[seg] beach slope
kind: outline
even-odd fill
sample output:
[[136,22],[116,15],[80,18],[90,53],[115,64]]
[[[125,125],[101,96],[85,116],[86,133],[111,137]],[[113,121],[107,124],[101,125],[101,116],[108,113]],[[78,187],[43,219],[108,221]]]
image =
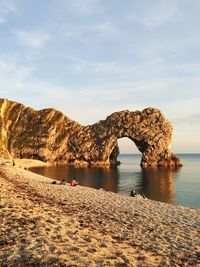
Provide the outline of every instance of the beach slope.
[[144,199],[138,196],[134,197],[124,196],[109,192],[80,186],[72,187],[68,185],[53,185],[50,179],[13,166],[0,165],[0,260],[0,266],[119,266],[199,266],[200,250],[200,210],[171,205]]

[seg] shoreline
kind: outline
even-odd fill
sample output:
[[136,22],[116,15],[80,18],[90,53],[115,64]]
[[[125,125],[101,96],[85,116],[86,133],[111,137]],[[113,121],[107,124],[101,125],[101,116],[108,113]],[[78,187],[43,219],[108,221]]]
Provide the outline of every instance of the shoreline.
[[39,167],[52,166],[47,163],[43,162],[39,160],[27,159],[14,159],[15,165],[17,167],[27,169],[35,167]]
[[1,215],[0,263],[5,263],[9,266],[31,265],[36,263],[40,266],[198,266],[200,251],[199,231],[200,217],[200,210],[167,204],[139,197],[132,197],[124,196],[114,193],[81,186],[72,187],[68,185],[52,185],[53,180],[16,167],[0,165],[1,205]]
[[51,166],[51,165],[45,162],[39,160],[31,159],[19,159],[21,158],[10,159],[0,158],[0,165],[3,164],[1,165],[14,166],[19,168],[28,169],[34,167],[40,167]]
[[[56,165],[45,162],[39,160],[33,159],[22,159],[18,158],[14,159],[9,159],[1,158],[0,156],[0,165],[10,166],[16,167],[21,169],[28,170],[33,173],[36,174],[38,174],[32,170],[32,168],[43,167],[67,167],[69,168],[73,166],[75,169],[76,168],[84,167],[88,168],[88,166],[82,166],[78,165],[76,166],[72,165],[72,166],[68,165]],[[174,206],[181,206],[193,209],[199,209],[199,207],[192,207],[188,205],[181,205],[180,203],[176,203],[164,202],[161,201],[161,203],[166,203],[170,204]],[[52,178],[48,176],[43,176],[45,177],[53,180],[57,182],[61,182],[62,179]],[[99,189],[100,189],[112,192],[121,195],[119,192],[111,191],[104,188],[99,188],[91,187],[98,190]],[[109,166],[104,166],[100,165],[102,166],[92,166],[90,167],[97,168],[95,167],[106,169],[111,167]],[[159,202],[159,200],[155,200],[150,198],[147,199],[151,200],[158,202],[157,201]],[[13,165],[13,160],[14,162],[14,166]],[[127,195],[125,196],[129,196],[131,195]],[[87,188],[89,187],[87,186],[86,186]],[[139,195],[141,194],[136,194]]]

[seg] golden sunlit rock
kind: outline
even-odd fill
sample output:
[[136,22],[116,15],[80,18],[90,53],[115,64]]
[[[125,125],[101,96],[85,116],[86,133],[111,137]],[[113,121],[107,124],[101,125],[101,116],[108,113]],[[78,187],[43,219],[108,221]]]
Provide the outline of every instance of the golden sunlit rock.
[[116,112],[110,115],[104,120],[102,120],[92,125],[84,126],[70,119],[60,112],[55,109],[45,109],[37,111],[22,104],[4,99],[0,99],[0,155],[5,158],[27,158],[38,159],[53,164],[82,165],[80,166],[97,165],[118,165],[117,157],[119,153],[117,141],[119,138],[126,137],[130,138],[135,144],[140,152],[142,153],[141,166],[145,168],[151,166],[156,166],[177,167],[182,165],[176,155],[171,152],[169,148],[171,144],[173,128],[171,124],[162,114],[158,109],[152,108],[148,108],[141,111],[136,111],[132,112],[127,110]]

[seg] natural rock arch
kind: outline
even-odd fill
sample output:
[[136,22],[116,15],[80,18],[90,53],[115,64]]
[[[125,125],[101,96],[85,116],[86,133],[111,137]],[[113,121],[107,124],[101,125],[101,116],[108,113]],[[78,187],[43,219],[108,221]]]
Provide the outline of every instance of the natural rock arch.
[[[107,136],[107,143],[106,148],[104,152],[104,161],[110,161],[110,164],[117,164],[117,158],[119,151],[117,141],[120,138],[127,137],[134,142],[138,149],[142,154],[141,165],[142,167],[157,166],[169,166],[174,167],[182,165],[179,159],[170,151],[170,147],[172,140],[172,135],[173,129],[171,124],[162,114],[158,109],[151,108],[147,108],[141,112],[139,111],[131,112],[127,110],[114,113],[107,117],[106,120],[101,122],[109,130],[109,134]],[[107,131],[102,127],[98,128],[98,133]]]
[[142,154],[141,167],[158,166],[176,167],[182,165],[180,161],[170,150],[170,146],[172,139],[172,125],[162,114],[158,109],[152,108],[148,108],[141,111],[132,112],[127,110],[113,113],[104,120],[102,120],[92,125],[84,126],[68,118],[60,112],[54,109],[46,109],[37,111],[18,103],[3,99],[0,99],[0,155],[10,157],[34,158],[47,162],[59,164],[78,165],[108,165],[117,164],[117,157],[119,153],[117,142],[119,138],[126,137],[130,138],[136,145],[138,149]]

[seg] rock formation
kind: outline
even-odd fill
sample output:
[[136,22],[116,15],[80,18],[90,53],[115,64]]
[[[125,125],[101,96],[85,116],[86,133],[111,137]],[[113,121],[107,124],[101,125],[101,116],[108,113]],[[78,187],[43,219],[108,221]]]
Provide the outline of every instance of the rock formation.
[[117,158],[119,151],[117,141],[119,138],[128,137],[134,142],[138,149],[142,154],[141,167],[158,166],[177,167],[182,165],[179,159],[169,149],[172,138],[172,125],[162,114],[158,109],[152,108],[148,108],[141,111],[132,112],[127,110],[113,113],[104,120],[102,120],[92,125],[84,126],[70,119],[60,112],[54,109],[45,109],[37,111],[22,104],[4,99],[0,99],[0,156],[7,158],[28,158],[37,159],[54,164],[79,165],[117,165]]

